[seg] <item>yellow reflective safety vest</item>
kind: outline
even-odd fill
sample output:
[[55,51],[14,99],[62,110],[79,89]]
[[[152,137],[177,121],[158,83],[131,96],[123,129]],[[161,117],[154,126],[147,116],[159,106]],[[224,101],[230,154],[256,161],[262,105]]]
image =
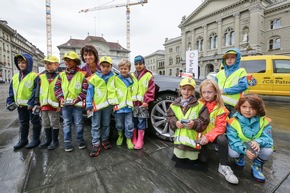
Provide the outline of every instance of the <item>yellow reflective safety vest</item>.
[[[187,127],[181,129],[179,128],[176,129],[174,135],[174,144],[177,145],[182,145],[194,148],[195,149],[200,149],[201,147],[200,145],[195,142],[195,140],[199,139],[201,137],[201,133],[199,133],[192,129],[188,129]],[[204,105],[202,102],[198,101],[198,105],[190,107],[184,116],[181,107],[176,105],[172,104],[170,106],[178,120],[185,119],[191,120],[196,119],[198,118],[200,110],[201,110]]]
[[28,104],[27,104],[32,95],[34,86],[34,81],[38,74],[34,72],[29,72],[19,83],[19,73],[15,74],[12,79],[13,83],[12,88],[13,88],[14,96],[14,100],[16,104],[24,106],[28,106]]
[[237,118],[232,118],[228,120],[228,124],[237,131],[239,138],[244,142],[252,140],[260,137],[265,127],[270,124],[271,120],[270,118],[264,116],[260,118],[260,129],[259,131],[252,139],[248,138],[243,134],[241,126],[238,120],[235,119]]
[[[240,78],[247,76],[246,71],[244,68],[240,68],[234,72],[228,77],[226,77],[225,70],[221,70],[218,74],[217,72],[216,78],[218,79],[218,85],[220,89],[229,88],[237,84]],[[244,93],[228,94],[225,93],[221,95],[225,103],[232,106],[235,106],[240,98],[243,94]],[[245,93],[249,92],[248,91],[248,89],[243,92]]]
[[115,87],[114,78],[115,80],[115,75],[114,75],[109,78],[107,84],[106,81],[96,74],[93,74],[93,75],[88,78],[87,77],[88,82],[94,86],[93,108],[95,112],[96,111],[100,110],[110,105],[114,105],[118,104],[118,102]]
[[[64,97],[64,100],[73,100],[77,98],[82,91],[82,83],[84,79],[85,75],[86,72],[80,71],[78,71],[69,82],[67,78],[65,72],[61,72],[60,75],[62,81],[61,85]],[[85,105],[85,99],[84,101],[80,101],[73,106],[81,107],[84,107]]]
[[57,77],[55,77],[53,81],[50,84],[47,78],[46,74],[42,74],[39,76],[41,81],[40,90],[40,102],[41,106],[50,105],[55,108],[58,108],[59,106],[59,102],[56,97],[54,91],[55,84],[57,80]]
[[130,85],[128,88],[126,85],[118,76],[115,76],[115,86],[118,102],[118,106],[117,104],[114,108],[115,111],[127,106],[134,108],[132,100],[132,93],[133,85]]
[[216,127],[216,117],[218,117],[218,116],[223,114],[228,111],[225,107],[218,108],[218,106],[216,105],[213,110],[210,114],[209,116],[210,120],[210,121],[207,127],[202,133],[203,135],[210,132],[210,131]]
[[143,102],[144,100],[144,96],[148,89],[150,78],[151,80],[152,74],[150,72],[146,72],[139,80],[136,78],[134,73],[132,73],[132,77],[134,82],[133,85],[132,100],[135,101],[139,101]]

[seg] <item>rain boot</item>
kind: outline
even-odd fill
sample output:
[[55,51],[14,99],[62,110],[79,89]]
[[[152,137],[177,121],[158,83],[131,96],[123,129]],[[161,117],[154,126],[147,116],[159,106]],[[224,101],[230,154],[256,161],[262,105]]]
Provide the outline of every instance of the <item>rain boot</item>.
[[25,146],[28,150],[29,149],[36,147],[40,144],[40,140],[41,126],[37,126],[39,127],[33,127],[33,133],[32,140],[29,144]]
[[123,131],[118,131],[118,138],[116,142],[116,145],[120,146],[121,144],[122,146],[124,136]]
[[265,177],[263,173],[262,174],[263,170],[263,164],[266,162],[258,158],[255,158],[253,161],[251,168],[252,168],[252,174],[254,178],[256,181],[264,183],[265,181]]
[[50,145],[49,145],[47,149],[50,150],[52,150],[58,147],[59,145],[58,134],[59,136],[59,129],[52,129],[52,141]]
[[134,149],[134,144],[133,144],[131,139],[129,138],[128,137],[126,141],[127,145],[127,148],[131,150],[132,149]]
[[28,144],[28,137],[29,127],[28,125],[26,126],[21,126],[19,130],[20,138],[17,144],[12,148],[16,149],[14,150],[19,149],[23,147]]
[[132,139],[132,143],[135,145],[137,142],[137,133],[138,129],[136,128],[134,128],[133,133]]
[[46,141],[40,144],[39,148],[47,148],[50,144],[52,140],[52,128],[46,128],[44,129],[46,137]]
[[137,142],[134,147],[134,149],[142,149],[142,148],[144,144],[144,138],[145,130],[138,130],[138,137]]
[[240,154],[239,158],[235,158],[234,161],[235,159],[235,164],[240,167],[244,167],[245,166],[244,155],[242,154]]

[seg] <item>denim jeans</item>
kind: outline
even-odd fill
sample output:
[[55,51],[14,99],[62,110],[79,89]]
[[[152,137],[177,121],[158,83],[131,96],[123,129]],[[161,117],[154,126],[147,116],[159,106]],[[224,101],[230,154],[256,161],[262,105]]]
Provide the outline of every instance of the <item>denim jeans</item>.
[[73,121],[76,129],[76,138],[78,143],[79,143],[84,141],[83,134],[84,127],[83,120],[83,108],[74,106],[67,106],[62,108],[63,124],[64,138],[64,142],[72,142],[72,132],[71,132]]
[[[112,110],[112,106],[110,105],[107,107],[102,109],[95,112],[94,113],[91,120],[92,127],[91,131],[92,139],[92,144],[95,145],[99,145],[101,140],[108,140],[109,138],[110,130],[110,126]],[[102,132],[100,135],[100,131],[102,125]]]
[[133,134],[134,126],[133,121],[133,117],[132,112],[128,112],[130,113],[115,113],[115,125],[118,132],[121,131],[125,130],[125,134],[126,138],[131,139]]
[[145,130],[147,127],[147,118],[133,117],[133,119],[134,127],[138,129],[139,130]]

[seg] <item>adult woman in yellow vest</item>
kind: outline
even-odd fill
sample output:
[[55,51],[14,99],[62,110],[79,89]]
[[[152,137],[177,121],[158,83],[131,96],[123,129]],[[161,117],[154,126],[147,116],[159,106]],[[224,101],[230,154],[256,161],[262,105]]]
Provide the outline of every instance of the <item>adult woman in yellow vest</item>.
[[197,100],[194,94],[196,84],[194,80],[190,78],[185,78],[179,83],[181,96],[176,99],[170,106],[167,112],[167,120],[169,124],[170,129],[174,131],[174,155],[172,160],[176,161],[176,167],[193,166],[193,161],[198,159],[198,155],[200,150],[200,145],[197,140],[200,140],[201,134],[206,128],[209,122],[209,114],[207,109],[205,105],[201,102]]
[[238,49],[234,48],[227,51],[226,52],[223,56],[222,62],[223,68],[223,70],[219,71],[216,75],[215,79],[218,84],[219,87],[226,107],[230,112],[229,118],[230,116],[231,118],[235,111],[234,112],[234,107],[239,99],[243,94],[247,92],[248,86],[247,74],[244,68],[240,68],[241,53]]
[[265,106],[263,100],[259,96],[247,94],[240,99],[235,107],[236,112],[232,118],[228,120],[227,130],[227,134],[229,143],[229,156],[235,159],[235,163],[239,166],[243,167],[245,165],[244,156],[245,155],[251,160],[253,160],[252,167],[252,174],[256,181],[265,182],[265,178],[262,167],[265,162],[270,159],[273,152],[272,148],[273,144],[272,133],[272,128],[270,124],[270,119],[265,116]]
[[65,71],[60,73],[57,80],[55,84],[55,95],[59,102],[62,108],[63,123],[64,139],[64,147],[66,152],[70,152],[73,151],[72,138],[72,132],[71,132],[73,121],[74,121],[76,131],[78,146],[79,149],[86,149],[86,144],[83,137],[83,132],[84,128],[83,121],[83,109],[85,105],[84,103],[88,86],[87,81],[85,78],[85,74],[78,66],[82,63],[77,53],[70,51],[65,53],[63,59],[65,62],[66,67]]
[[200,143],[202,146],[199,157],[200,160],[208,161],[207,160],[209,152],[208,153],[207,149],[208,144],[216,143],[218,148],[219,161],[219,165],[218,170],[225,178],[228,182],[234,184],[238,184],[238,178],[236,177],[228,164],[228,140],[224,134],[226,130],[227,117],[229,113],[228,111],[224,106],[218,86],[214,80],[206,79],[200,85],[201,102],[205,103],[206,106],[210,114],[210,121],[205,131],[202,132],[202,136],[200,140]]

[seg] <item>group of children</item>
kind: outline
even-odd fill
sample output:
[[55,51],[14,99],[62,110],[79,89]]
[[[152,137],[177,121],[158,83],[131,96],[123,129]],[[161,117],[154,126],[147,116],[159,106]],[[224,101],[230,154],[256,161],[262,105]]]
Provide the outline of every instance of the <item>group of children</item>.
[[228,156],[234,159],[235,164],[241,167],[245,166],[244,156],[253,161],[251,163],[252,175],[256,181],[265,182],[265,177],[263,173],[263,165],[270,157],[273,152],[272,148],[273,144],[272,133],[272,129],[269,118],[265,117],[265,106],[263,100],[255,94],[244,94],[247,90],[246,73],[244,69],[239,67],[239,63],[241,55],[238,49],[231,49],[224,54],[222,62],[224,69],[219,72],[216,77],[216,81],[207,79],[200,84],[200,99],[196,99],[195,92],[196,84],[194,80],[190,78],[183,79],[179,84],[181,96],[176,99],[170,106],[167,113],[167,120],[171,128],[174,132],[174,154],[172,160],[176,162],[176,167],[191,168],[198,163],[204,163],[207,161],[209,152],[207,150],[208,145],[212,143],[216,144],[219,157],[219,165],[218,170],[225,178],[229,183],[238,184],[239,180],[234,174],[229,165]]
[[[64,147],[65,151],[69,152],[73,150],[72,139],[72,126],[74,122],[79,150],[87,147],[83,134],[84,127],[83,120],[84,107],[91,120],[92,147],[90,157],[98,156],[102,146],[105,150],[112,148],[109,140],[111,116],[113,111],[118,134],[117,145],[122,145],[125,137],[128,149],[142,149],[144,142],[144,135],[147,124],[147,119],[149,115],[148,106],[154,99],[155,86],[152,73],[145,68],[145,62],[142,56],[136,56],[134,60],[135,72],[131,74],[131,62],[125,59],[121,60],[118,65],[120,74],[116,75],[112,70],[112,59],[107,56],[101,57],[99,62],[98,53],[94,47],[84,47],[81,51],[81,56],[86,65],[84,69],[79,68],[81,61],[77,53],[73,52],[66,52],[63,57],[66,67],[65,71],[58,73],[57,69],[59,64],[58,58],[51,56],[46,56],[43,61],[45,65],[46,71],[39,75],[32,72],[33,60],[29,54],[20,54],[15,56],[15,64],[20,71],[13,76],[9,91],[9,96],[6,101],[7,107],[11,111],[17,108],[20,122],[20,139],[13,149],[18,149],[23,147],[32,148],[36,147],[40,144],[41,148],[54,149],[59,145],[58,137],[60,126],[59,114],[61,110],[63,119]],[[219,164],[218,170],[229,183],[238,184],[239,180],[234,174],[229,165],[228,156],[234,158],[236,164],[241,167],[245,166],[244,155],[252,161],[252,174],[257,181],[264,182],[265,178],[262,172],[262,166],[271,157],[273,143],[270,119],[265,116],[265,107],[262,99],[255,95],[244,94],[248,89],[245,69],[238,67],[241,55],[238,49],[231,49],[224,54],[222,62],[224,69],[217,74],[216,80],[204,80],[200,85],[200,100],[195,95],[196,82],[190,78],[183,78],[179,84],[181,95],[170,106],[167,113],[167,120],[174,133],[174,154],[172,160],[176,161],[176,166],[193,166],[197,161],[205,163],[208,159],[208,153],[207,146],[212,143],[218,144]],[[30,120],[33,126],[33,132],[32,141],[28,143],[29,124]],[[47,141],[40,143],[41,124],[44,129]],[[37,109],[39,105],[41,110],[42,124]]]

